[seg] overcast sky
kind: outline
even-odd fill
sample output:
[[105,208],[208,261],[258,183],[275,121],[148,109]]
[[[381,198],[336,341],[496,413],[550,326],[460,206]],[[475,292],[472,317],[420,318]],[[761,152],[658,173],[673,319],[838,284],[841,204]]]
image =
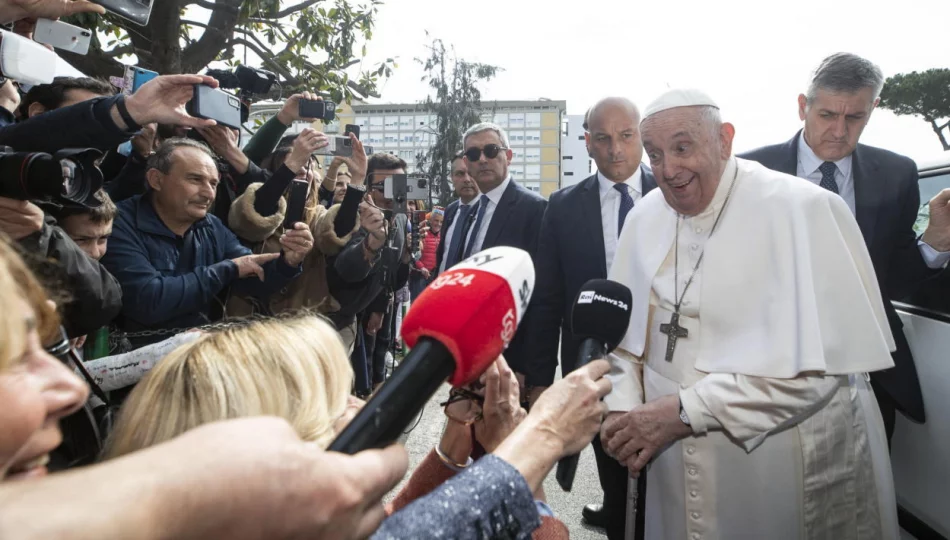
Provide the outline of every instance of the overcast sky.
[[[594,0],[564,3],[557,9],[550,0],[514,0],[491,2],[461,2],[454,0],[389,0],[380,10],[365,66],[387,57],[398,57],[399,66],[375,102],[419,102],[428,90],[419,80],[423,72],[413,58],[425,56],[426,30],[454,46],[460,58],[498,65],[506,71],[484,86],[484,99],[565,99],[569,114],[581,114],[601,96],[624,95],[642,107],[668,87],[693,86],[705,90],[720,104],[724,118],[736,125],[736,152],[791,138],[799,127],[796,97],[805,89],[811,72],[824,56],[840,51],[857,53],[877,63],[886,75],[938,67],[950,67],[950,40],[944,26],[950,19],[950,0],[905,0],[875,7],[871,2],[850,0],[800,0],[780,3],[739,0],[697,0],[661,1]],[[884,110],[875,111],[861,141],[920,159],[941,156],[941,145],[927,123],[916,117],[898,117]]]

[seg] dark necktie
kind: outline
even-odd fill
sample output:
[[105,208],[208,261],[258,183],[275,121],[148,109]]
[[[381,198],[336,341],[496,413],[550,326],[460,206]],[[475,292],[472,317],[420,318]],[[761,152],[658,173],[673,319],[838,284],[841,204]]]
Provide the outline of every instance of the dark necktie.
[[626,185],[627,184],[618,183],[613,186],[620,194],[620,201],[618,219],[618,228],[617,233],[619,237],[628,213],[634,208],[634,202]]
[[489,198],[483,194],[480,199],[477,217],[471,231],[469,239],[467,243],[463,258],[468,258],[471,254],[471,252],[476,241],[477,236],[489,203]]
[[826,161],[818,168],[822,174],[820,186],[834,193],[839,194],[839,188],[835,179],[837,168],[836,164],[834,162]]
[[451,242],[448,246],[449,253],[446,259],[445,269],[447,270],[459,262],[459,256],[462,251],[462,246],[465,236],[466,225],[469,220],[469,217],[472,210],[472,205],[468,205],[460,204],[455,220],[455,228],[451,238]]

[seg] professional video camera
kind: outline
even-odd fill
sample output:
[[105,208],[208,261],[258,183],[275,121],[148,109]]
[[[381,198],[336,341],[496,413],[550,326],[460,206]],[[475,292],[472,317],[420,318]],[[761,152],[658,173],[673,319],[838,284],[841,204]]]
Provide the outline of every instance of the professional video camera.
[[208,69],[205,74],[217,80],[222,89],[239,89],[239,97],[242,103],[241,118],[241,123],[247,123],[251,98],[255,96],[267,94],[277,81],[276,75],[268,71],[241,65],[232,70]]
[[67,149],[61,150],[52,155],[38,152],[15,152],[9,147],[0,146],[0,196],[23,200],[32,200],[52,203],[68,207],[78,207],[93,208],[100,206],[101,202],[94,194],[103,186],[103,175],[96,165],[96,160],[102,156],[101,151],[94,149]]

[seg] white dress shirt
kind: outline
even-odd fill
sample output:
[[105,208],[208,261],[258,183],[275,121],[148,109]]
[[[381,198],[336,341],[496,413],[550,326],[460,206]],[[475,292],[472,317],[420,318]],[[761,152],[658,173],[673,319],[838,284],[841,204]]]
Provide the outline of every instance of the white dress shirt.
[[[597,174],[601,206],[601,213],[606,261],[606,268],[610,269],[616,252],[619,236],[618,224],[621,195],[613,186],[617,183],[605,178],[599,170]],[[623,182],[635,204],[642,196],[642,173],[639,165],[635,173]]]
[[445,242],[443,256],[439,269],[439,273],[444,272],[449,253],[453,247],[451,243],[454,236],[455,227],[460,222],[459,218],[461,215],[462,208],[473,205],[478,202],[478,196],[465,205],[459,198],[459,206],[454,216],[452,221],[449,225],[443,232]]
[[[816,185],[820,185],[822,174],[819,168],[824,162],[814,152],[804,139],[804,130],[799,136],[797,176],[807,179]],[[855,189],[853,176],[852,157],[850,154],[844,158],[835,162],[836,166],[835,180],[838,186],[839,194],[844,200],[850,209],[853,215],[856,215]],[[927,266],[932,269],[940,269],[946,267],[950,259],[950,252],[939,252],[921,240],[918,240],[918,247]]]
[[[495,211],[505,191],[512,180],[509,174],[500,185],[493,189],[483,194],[488,197],[489,202],[486,210],[478,229],[470,254],[472,255],[481,251],[486,235],[488,229]],[[474,225],[474,221],[472,228],[467,235],[470,239]],[[477,200],[482,200],[481,194]],[[478,213],[482,210],[478,208]],[[467,245],[468,239],[464,245]]]

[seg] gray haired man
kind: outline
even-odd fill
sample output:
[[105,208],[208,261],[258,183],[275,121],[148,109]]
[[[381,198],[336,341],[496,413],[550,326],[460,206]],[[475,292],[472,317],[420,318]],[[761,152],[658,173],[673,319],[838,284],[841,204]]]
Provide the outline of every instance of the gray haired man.
[[872,373],[871,380],[883,416],[888,438],[893,434],[896,409],[920,423],[926,419],[915,366],[898,317],[890,301],[906,298],[918,283],[947,267],[950,255],[950,190],[945,190],[932,199],[930,225],[919,239],[913,229],[920,205],[917,168],[911,159],[882,149],[860,144],[859,139],[878,102],[884,79],[880,68],[868,60],[850,53],[837,53],[824,59],[815,72],[806,93],[798,97],[799,115],[805,126],[788,142],[757,149],[740,156],[757,161],[772,169],[800,177],[840,195],[856,218],[870,253],[897,348],[893,355],[895,368]]
[[[469,174],[478,186],[481,194],[469,213],[455,227],[462,227],[459,233],[464,241],[458,242],[458,249],[445,254],[446,270],[456,262],[487,248],[499,246],[508,246],[524,249],[536,260],[540,228],[547,201],[538,194],[525,188],[512,179],[509,171],[512,155],[507,135],[501,126],[490,123],[481,123],[468,128],[463,137],[463,155]],[[523,331],[518,331],[505,353],[506,358],[523,384],[526,364],[524,346]],[[532,313],[530,307],[525,318],[530,318]],[[522,400],[526,398],[526,392],[521,392]],[[522,322],[520,328],[526,328],[526,322]]]

